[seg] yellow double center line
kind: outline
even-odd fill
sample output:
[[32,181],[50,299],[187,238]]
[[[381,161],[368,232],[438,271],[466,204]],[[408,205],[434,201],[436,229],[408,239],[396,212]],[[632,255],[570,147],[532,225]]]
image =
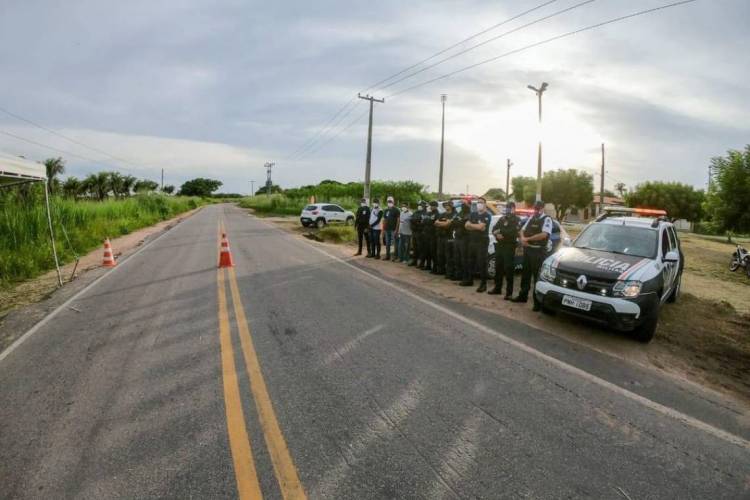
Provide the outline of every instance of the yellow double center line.
[[[253,343],[241,298],[234,268],[229,268],[227,272],[239,338],[252,393],[264,437],[283,498],[288,499],[306,499],[306,495],[277,419],[262,373],[261,368]],[[229,438],[240,499],[253,499],[262,497],[242,407],[232,344],[225,287],[225,269],[218,269],[219,328],[225,403]]]

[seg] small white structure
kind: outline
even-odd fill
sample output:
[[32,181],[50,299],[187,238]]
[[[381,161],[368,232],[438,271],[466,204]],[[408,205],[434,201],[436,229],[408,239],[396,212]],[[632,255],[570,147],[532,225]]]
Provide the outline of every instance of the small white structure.
[[59,286],[62,286],[62,281],[58,259],[56,251],[53,229],[51,218],[49,200],[49,191],[46,173],[46,169],[44,165],[27,160],[21,157],[17,157],[0,152],[0,188],[4,188],[16,185],[34,182],[43,182],[45,187],[45,199],[51,243],[57,274]]

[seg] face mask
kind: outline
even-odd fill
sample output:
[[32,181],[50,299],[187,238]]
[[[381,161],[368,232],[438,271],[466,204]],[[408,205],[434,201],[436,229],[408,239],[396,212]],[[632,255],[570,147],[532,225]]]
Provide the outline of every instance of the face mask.
[[366,205],[365,201],[364,203],[363,201],[361,204],[362,207],[365,207]]
[[394,205],[394,203],[392,202],[388,202],[388,207],[393,207]]
[[483,211],[485,209],[485,205],[482,203],[477,203],[477,210],[479,211]]
[[408,207],[404,206],[403,206],[401,210],[403,211],[401,212],[406,212],[408,211]]
[[512,215],[514,213],[513,209],[507,208],[506,207],[505,214],[506,215]]

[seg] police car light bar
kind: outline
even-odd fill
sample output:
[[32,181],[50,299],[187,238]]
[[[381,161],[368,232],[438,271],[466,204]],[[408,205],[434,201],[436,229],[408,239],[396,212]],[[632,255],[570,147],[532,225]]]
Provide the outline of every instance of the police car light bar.
[[604,207],[603,211],[610,213],[626,213],[639,215],[646,216],[667,216],[667,211],[659,209],[638,208],[622,207],[617,207],[611,206],[609,207]]

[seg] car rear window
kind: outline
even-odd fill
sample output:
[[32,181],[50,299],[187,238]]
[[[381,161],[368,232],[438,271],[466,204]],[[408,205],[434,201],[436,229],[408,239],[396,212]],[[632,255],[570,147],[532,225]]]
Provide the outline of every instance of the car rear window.
[[654,229],[621,225],[605,224],[591,224],[579,236],[574,243],[575,247],[649,258],[655,258],[658,245],[658,232]]
[[318,207],[314,205],[307,205],[304,210],[308,211],[312,211],[317,209]]

